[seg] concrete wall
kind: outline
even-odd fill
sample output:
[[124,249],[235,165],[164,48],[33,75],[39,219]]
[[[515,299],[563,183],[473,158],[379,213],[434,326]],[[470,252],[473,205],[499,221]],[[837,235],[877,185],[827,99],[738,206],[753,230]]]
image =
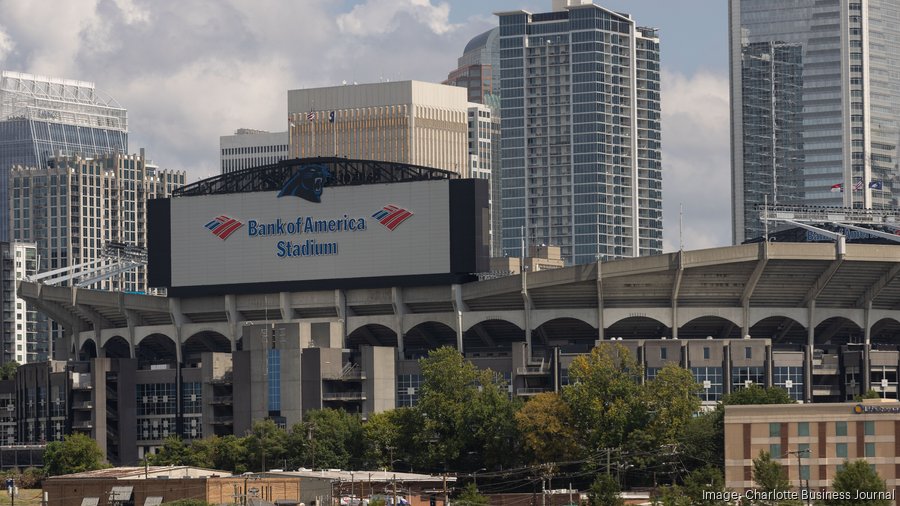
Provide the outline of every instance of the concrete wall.
[[363,414],[367,415],[396,408],[396,377],[395,358],[396,352],[394,348],[387,347],[360,346],[362,357],[361,363],[362,371],[367,375],[363,383],[363,390],[367,396],[363,404]]

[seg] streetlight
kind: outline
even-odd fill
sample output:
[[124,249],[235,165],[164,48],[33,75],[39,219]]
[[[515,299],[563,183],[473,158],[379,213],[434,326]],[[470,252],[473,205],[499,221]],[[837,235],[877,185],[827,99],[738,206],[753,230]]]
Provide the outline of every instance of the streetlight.
[[477,473],[482,471],[486,471],[486,468],[480,468],[472,473],[473,477],[473,482],[477,490]]
[[806,504],[809,505],[810,504],[809,489],[809,479],[807,476],[806,485],[804,488],[803,484],[802,472],[801,459],[801,454],[806,454],[807,458],[812,451],[808,448],[805,448],[792,451],[788,451],[783,457],[787,457],[791,455],[796,455],[798,464],[798,481],[800,488],[806,491]]

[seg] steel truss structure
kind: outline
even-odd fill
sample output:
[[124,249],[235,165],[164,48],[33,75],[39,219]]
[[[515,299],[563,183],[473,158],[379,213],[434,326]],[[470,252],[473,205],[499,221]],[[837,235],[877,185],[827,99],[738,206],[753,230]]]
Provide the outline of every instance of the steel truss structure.
[[281,190],[287,180],[298,171],[311,166],[324,166],[330,172],[323,185],[327,187],[408,182],[460,178],[459,174],[450,171],[402,163],[329,157],[316,157],[312,158],[285,160],[278,163],[240,170],[205,179],[173,191],[176,197],[271,191]]
[[845,233],[852,231],[895,242],[900,242],[900,209],[864,209],[822,206],[772,205],[757,206],[760,212],[760,219],[765,223],[771,224],[784,223],[806,229],[818,233],[838,241],[845,237]]

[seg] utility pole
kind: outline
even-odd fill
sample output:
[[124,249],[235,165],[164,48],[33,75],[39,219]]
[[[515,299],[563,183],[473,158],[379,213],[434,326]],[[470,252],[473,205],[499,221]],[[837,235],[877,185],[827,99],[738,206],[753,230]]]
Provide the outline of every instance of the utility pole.
[[396,476],[394,473],[392,480],[393,488],[393,506],[397,506],[398,504],[397,497]]
[[442,474],[443,484],[444,506],[449,506],[448,492],[447,485],[447,475],[448,474],[444,473]]

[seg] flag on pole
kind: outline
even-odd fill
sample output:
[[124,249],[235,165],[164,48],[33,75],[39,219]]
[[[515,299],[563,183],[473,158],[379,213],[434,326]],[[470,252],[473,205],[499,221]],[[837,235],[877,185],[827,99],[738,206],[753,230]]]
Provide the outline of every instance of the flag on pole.
[[316,113],[314,112],[308,112],[306,117],[308,121],[312,121],[316,119]]
[[330,111],[329,114],[329,122],[334,123],[335,119],[335,111]]
[[830,191],[833,192],[843,192],[843,183],[840,183],[832,185]]
[[873,180],[869,182],[868,187],[869,189],[882,190],[883,188],[883,182],[878,180]]
[[853,191],[860,191],[864,188],[864,184],[862,179],[859,179],[854,182],[853,187]]

